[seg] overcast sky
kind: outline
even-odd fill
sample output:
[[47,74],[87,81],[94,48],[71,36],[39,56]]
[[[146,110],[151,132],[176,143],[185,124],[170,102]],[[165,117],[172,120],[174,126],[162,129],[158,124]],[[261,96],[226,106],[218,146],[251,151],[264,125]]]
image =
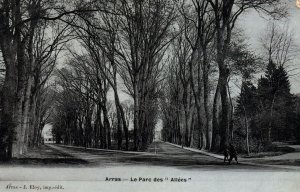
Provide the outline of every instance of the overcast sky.
[[[238,23],[238,26],[244,29],[244,32],[252,49],[260,51],[261,47],[260,39],[263,35],[266,29],[269,22],[266,18],[264,18],[255,11],[250,11],[241,16]],[[287,2],[289,10],[288,9],[289,16],[288,18],[279,22],[283,25],[288,25],[289,29],[293,32],[295,43],[300,49],[300,8],[296,8],[296,0],[282,0]],[[290,79],[292,87],[292,93],[300,93],[300,74],[291,77]],[[295,67],[300,68],[300,52],[296,54],[298,54],[298,58],[294,60]],[[300,73],[300,70],[297,71]]]

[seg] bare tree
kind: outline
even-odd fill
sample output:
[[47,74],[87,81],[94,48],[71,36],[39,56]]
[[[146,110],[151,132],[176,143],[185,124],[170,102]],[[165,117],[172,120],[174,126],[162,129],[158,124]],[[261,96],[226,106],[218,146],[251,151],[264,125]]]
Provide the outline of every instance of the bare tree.
[[230,70],[225,62],[226,57],[227,57],[232,35],[232,31],[235,26],[237,20],[242,13],[249,9],[255,9],[259,11],[263,11],[268,13],[275,17],[280,17],[286,12],[279,6],[280,2],[278,1],[253,0],[249,1],[239,0],[232,0],[228,1],[222,0],[208,0],[213,11],[214,17],[214,23],[216,30],[216,59],[219,71],[219,77],[218,88],[219,92],[215,93],[220,95],[222,107],[222,115],[220,125],[220,134],[221,138],[220,145],[220,149],[222,150],[224,146],[228,144],[228,135],[229,125],[230,121],[229,116],[230,111],[229,110],[228,91],[227,84]]
[[269,24],[266,30],[266,34],[264,34],[262,38],[261,36],[262,47],[266,57],[267,62],[272,61],[276,63],[276,65],[285,67],[286,68],[290,68],[290,70],[293,70],[294,66],[290,66],[292,65],[291,61],[297,56],[297,48],[294,42],[293,35],[291,31],[288,26],[284,26],[280,27],[273,22],[274,23],[269,23]]
[[[267,32],[262,39],[262,47],[265,54],[266,62],[267,60],[268,65],[273,64],[279,67],[281,67],[289,71],[296,70],[291,61],[296,57],[296,47],[294,43],[292,34],[287,26],[281,28],[275,25],[275,23],[270,23],[268,27]],[[270,121],[268,125],[268,141],[271,142],[272,123],[274,112],[274,107],[277,95],[279,90],[276,88],[272,95],[272,100],[270,108]]]
[[[211,125],[210,120],[209,99],[210,92],[209,87],[210,82],[209,77],[211,65],[211,60],[210,56],[213,56],[213,54],[209,55],[208,52],[212,50],[212,42],[214,35],[215,31],[214,24],[214,19],[210,9],[209,3],[208,1],[204,1],[192,0],[189,5],[184,3],[186,2],[181,2],[181,14],[184,18],[185,28],[184,32],[187,40],[190,44],[192,51],[191,57],[189,62],[190,70],[190,74],[193,93],[194,93],[195,103],[197,107],[198,120],[199,132],[199,142],[198,147],[202,147],[210,149],[211,143],[211,137],[212,129]],[[201,114],[201,111],[205,111],[204,115]],[[188,10],[192,10],[189,14]],[[197,70],[197,73],[193,72]]]
[[[2,0],[0,3],[0,46],[5,66],[5,77],[1,99],[1,105],[3,109],[0,114],[1,118],[1,123],[0,156],[4,158],[17,157],[23,154],[27,149],[28,138],[34,139],[32,130],[28,130],[33,121],[36,102],[36,96],[43,85],[50,75],[62,44],[62,37],[65,36],[64,32],[67,28],[59,22],[55,24],[51,21],[57,21],[65,16],[74,14],[82,11],[86,12],[92,10],[80,9],[75,9],[76,4],[70,5],[68,10],[64,4],[56,0],[47,1],[41,0],[34,0],[30,1],[22,0]],[[51,27],[56,30],[56,34],[46,35],[45,31],[49,31]],[[85,3],[81,4],[84,8]]]
[[154,103],[156,98],[156,88],[159,82],[161,62],[166,48],[170,41],[169,32],[176,15],[174,14],[175,7],[169,1],[157,1],[153,2],[148,0],[146,1],[120,1],[122,2],[119,8],[121,14],[120,21],[120,28],[123,30],[117,35],[120,42],[119,47],[116,49],[118,56],[123,63],[122,68],[123,73],[121,75],[129,93],[133,97],[134,103],[134,133],[135,141],[134,145],[136,150],[145,148],[150,141],[148,136],[152,134],[154,127],[146,127],[153,123],[148,121],[151,119],[146,117],[150,111],[146,108]]

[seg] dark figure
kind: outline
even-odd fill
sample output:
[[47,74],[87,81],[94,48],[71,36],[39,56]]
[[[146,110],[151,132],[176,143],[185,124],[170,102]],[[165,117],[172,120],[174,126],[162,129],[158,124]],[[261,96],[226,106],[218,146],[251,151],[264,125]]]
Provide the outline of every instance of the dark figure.
[[232,144],[230,142],[229,147],[229,157],[230,155],[229,162],[228,161],[229,165],[234,158],[237,163],[238,164],[237,154],[236,150]]
[[225,146],[224,151],[224,163],[230,159],[228,158],[229,156],[229,151],[227,146]]

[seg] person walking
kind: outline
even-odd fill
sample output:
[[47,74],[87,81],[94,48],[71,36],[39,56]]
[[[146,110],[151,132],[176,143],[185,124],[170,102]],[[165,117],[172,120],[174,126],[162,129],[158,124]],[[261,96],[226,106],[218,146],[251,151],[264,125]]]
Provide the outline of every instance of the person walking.
[[235,159],[235,160],[238,165],[238,162],[237,153],[235,148],[232,144],[231,142],[229,145],[229,157],[230,155],[228,164],[230,164],[233,159]]
[[227,145],[224,147],[223,156],[224,154],[224,163],[227,161],[229,161],[229,151]]

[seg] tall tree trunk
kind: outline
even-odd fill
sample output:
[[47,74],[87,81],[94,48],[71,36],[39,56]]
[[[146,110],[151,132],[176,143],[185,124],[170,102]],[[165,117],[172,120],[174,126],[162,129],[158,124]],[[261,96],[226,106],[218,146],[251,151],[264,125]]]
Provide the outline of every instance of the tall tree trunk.
[[35,110],[32,111],[35,111],[34,118],[35,118],[34,125],[32,130],[30,130],[32,133],[32,141],[33,146],[37,146],[39,142],[38,137],[39,139],[39,133],[40,125],[42,120],[41,113],[41,96],[42,98],[41,94],[41,90],[37,90],[37,92],[33,99],[33,101],[32,105],[34,106]]
[[107,146],[109,150],[111,147],[111,130],[109,121],[108,116],[108,112],[105,105],[104,107],[103,105],[103,110],[104,126],[106,127],[107,131]]
[[227,144],[228,146],[228,136],[229,114],[229,105],[228,101],[227,84],[227,80],[228,76],[225,71],[221,70],[220,71],[220,91],[222,110],[222,114],[220,126],[220,134],[221,138],[220,145],[220,150],[222,151]]
[[272,100],[271,106],[270,109],[270,119],[268,125],[268,131],[267,140],[268,144],[271,144],[272,142],[272,128],[273,124],[272,126],[273,120],[273,112],[275,100],[275,94],[277,93],[274,93]]
[[[122,120],[123,130],[124,130],[125,142],[125,149],[128,150],[129,146],[129,138],[128,127],[127,127],[125,114],[122,106],[120,102],[120,101],[117,91],[117,84],[115,79],[115,81],[114,94],[116,107],[117,111],[117,112],[121,113],[119,114],[120,116],[120,120]],[[119,125],[119,121],[118,119],[118,123]]]
[[[220,145],[220,149],[222,152],[224,148],[227,144],[228,145],[229,113],[230,113],[229,108],[228,94],[227,87],[229,75],[229,71],[228,67],[225,63],[225,59],[227,55],[228,48],[230,41],[231,29],[229,25],[228,27],[228,23],[223,23],[222,27],[220,29],[220,23],[217,23],[218,28],[217,31],[217,61],[219,72],[219,82],[218,84],[220,92],[221,101],[222,109],[221,108],[222,113],[220,127],[220,134],[221,138]],[[228,36],[224,37],[225,33]],[[225,20],[226,22],[226,18],[224,18]]]
[[[2,109],[0,112],[1,121],[0,132],[0,158],[4,159],[10,159],[12,156],[12,147],[13,141],[15,137],[15,117],[16,99],[17,79],[16,68],[14,65],[14,56],[12,55],[5,55],[4,60],[5,58],[6,68],[6,74],[3,87],[2,90],[1,97],[1,103]],[[4,52],[3,52],[3,54],[8,54]]]
[[219,150],[220,131],[219,126],[219,111],[220,101],[220,97],[219,80],[216,89],[216,91],[214,96],[213,109],[213,118],[212,122],[213,126],[212,133],[212,145],[211,150],[215,151]]
[[187,102],[188,104],[187,97],[187,86],[186,86],[182,89],[184,89],[183,98],[184,115],[184,125],[185,129],[184,134],[184,144],[187,148],[189,144],[189,133],[188,118],[188,109]]
[[23,124],[24,110],[26,90],[26,68],[24,55],[24,51],[25,47],[21,46],[20,42],[19,44],[18,51],[18,66],[17,64],[18,72],[18,85],[17,92],[16,113],[15,120],[16,126],[15,130],[16,134],[16,137],[13,143],[12,150],[12,157],[20,158],[26,151],[24,150],[26,150],[25,145],[26,147],[25,138],[25,132]]
[[[24,92],[24,90],[25,92],[23,83],[19,82],[17,96],[18,101],[17,102],[16,112],[16,116],[15,120],[16,124],[15,130],[16,136],[15,140],[13,141],[12,152],[12,157],[16,157],[17,158],[21,157],[24,153],[24,145],[25,145],[24,141],[23,128],[22,124],[23,116]],[[21,84],[23,85],[20,85]]]
[[124,133],[125,139],[125,150],[129,150],[129,138],[128,127],[126,123],[126,120],[123,108],[120,103],[119,101],[119,106],[122,119]]
[[248,120],[246,111],[245,106],[243,106],[244,112],[244,116],[245,114],[244,120],[246,131],[246,142],[247,154],[249,157],[250,153],[249,140],[249,131]]
[[33,77],[29,76],[27,81],[27,85],[24,98],[23,111],[24,109],[22,120],[22,133],[24,140],[23,138],[24,148],[24,152],[27,152],[27,148],[29,143],[28,142],[28,133],[32,127],[30,127],[30,118],[32,115],[30,110],[31,106],[30,107],[31,102],[30,102],[32,86],[32,78]]
[[101,105],[102,107],[101,102],[99,105],[98,103],[99,109],[97,110],[99,110],[97,114],[98,114],[99,129],[100,139],[100,148],[103,148],[101,149],[105,148],[105,139],[106,141],[104,134],[105,136],[104,125],[102,123],[102,119],[101,115],[102,117],[101,112],[102,108]]
[[136,81],[133,86],[134,90],[134,150],[138,151],[139,141],[139,134],[138,130],[139,122],[139,104],[138,87]]
[[212,129],[210,121],[211,121],[209,106],[209,92],[210,94],[209,85],[209,65],[207,55],[207,53],[205,49],[203,51],[203,87],[204,107],[206,119],[206,149],[209,150],[211,149],[212,141]]
[[[117,116],[117,137],[118,143],[117,141],[118,149],[119,150],[121,150],[122,146],[122,122],[120,109],[118,101],[115,101]],[[115,93],[115,98],[117,97]]]
[[234,136],[233,131],[233,118],[234,108],[232,98],[230,92],[229,85],[229,81],[228,79],[227,86],[229,100],[230,106],[229,112],[230,110],[229,117],[229,126],[228,124],[229,134],[228,132],[230,140],[232,141]]

